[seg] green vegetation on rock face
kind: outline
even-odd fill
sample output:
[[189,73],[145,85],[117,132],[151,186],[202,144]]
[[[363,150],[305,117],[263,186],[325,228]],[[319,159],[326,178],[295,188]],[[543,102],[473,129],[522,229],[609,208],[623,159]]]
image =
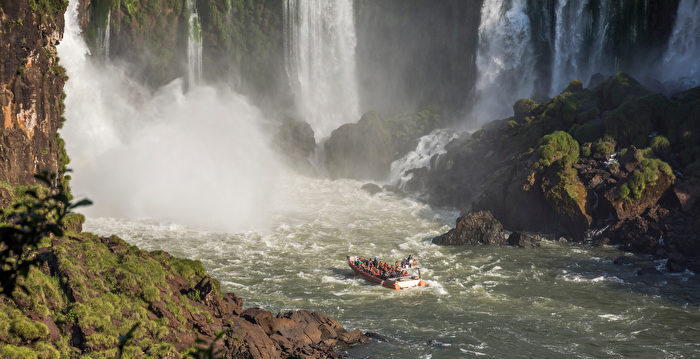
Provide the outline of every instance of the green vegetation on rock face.
[[594,142],[591,147],[591,151],[592,157],[596,159],[603,160],[608,159],[615,151],[615,141],[611,137],[607,136]]
[[668,153],[670,150],[670,141],[664,136],[655,136],[651,141],[650,146],[656,156]]
[[37,10],[40,14],[52,16],[56,14],[62,14],[66,9],[68,5],[69,0],[27,0],[30,7],[32,11],[37,12]]
[[[283,1],[274,0],[250,1],[246,0],[194,0],[199,17],[200,26],[199,30],[203,44],[203,74],[205,78],[221,80],[223,75],[229,75],[236,86],[259,95],[271,95],[279,89],[280,81],[284,78],[282,12]],[[89,21],[85,30],[87,39],[93,53],[102,54],[102,43],[109,18],[110,21],[110,57],[116,59],[126,59],[133,64],[137,73],[154,87],[160,86],[183,74],[186,61],[186,51],[190,13],[185,0],[108,0],[90,2]]]
[[572,138],[569,134],[563,131],[557,131],[545,136],[539,141],[537,146],[538,160],[535,165],[536,169],[541,171],[553,165],[560,169],[569,169],[574,163],[578,161],[579,155],[579,145],[577,141]]
[[661,175],[668,177],[672,184],[675,179],[672,169],[667,163],[659,159],[647,157],[654,153],[649,149],[645,150],[640,150],[635,153],[635,159],[639,161],[639,167],[633,171],[627,179],[620,187],[617,195],[619,199],[626,201],[638,200],[642,198],[646,189],[655,186]]

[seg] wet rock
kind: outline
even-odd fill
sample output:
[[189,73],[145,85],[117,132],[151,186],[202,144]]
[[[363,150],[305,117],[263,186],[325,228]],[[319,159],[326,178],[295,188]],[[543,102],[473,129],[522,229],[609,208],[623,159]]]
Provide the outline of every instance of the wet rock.
[[685,256],[677,252],[673,252],[668,255],[668,259],[666,265],[667,270],[671,272],[684,272],[687,268],[687,261]]
[[498,245],[505,245],[506,241],[502,224],[488,211],[479,211],[477,212],[471,212],[457,219],[455,228],[440,236],[433,238],[432,243],[440,245],[454,245],[475,244]]
[[364,335],[368,338],[374,341],[381,342],[388,342],[389,340],[385,337],[377,333],[371,332],[366,332]]
[[361,189],[367,192],[371,195],[374,195],[378,193],[382,192],[382,188],[379,186],[373,183],[367,183],[363,185],[362,184]]
[[654,267],[646,267],[637,271],[637,276],[661,276],[663,272],[661,272]]
[[314,132],[312,128],[308,123],[291,118],[284,118],[279,125],[273,141],[274,148],[280,153],[290,159],[296,167],[303,166],[303,167],[310,166],[308,159],[315,149],[316,145]]
[[618,256],[613,262],[614,264],[619,265],[631,265],[635,263],[636,262],[633,258],[626,256]]
[[542,237],[534,234],[522,232],[513,232],[507,239],[507,245],[523,248],[534,248],[539,247]]

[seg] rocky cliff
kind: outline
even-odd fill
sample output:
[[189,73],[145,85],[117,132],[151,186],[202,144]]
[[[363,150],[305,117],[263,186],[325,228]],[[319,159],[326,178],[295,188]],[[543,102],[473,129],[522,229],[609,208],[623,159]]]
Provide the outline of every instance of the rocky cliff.
[[471,135],[456,140],[447,146],[447,153],[434,160],[431,169],[417,169],[407,188],[419,188],[431,204],[475,210],[489,210],[509,230],[540,232],[556,237],[563,236],[576,241],[588,240],[619,245],[628,250],[671,258],[678,263],[677,270],[689,265],[700,269],[700,231],[698,196],[700,125],[700,93],[696,88],[670,97],[652,93],[628,75],[620,73],[586,90],[579,81],[573,81],[564,92],[541,104],[524,98],[513,105],[513,117],[492,122]]
[[0,116],[3,122],[0,132],[0,181],[6,181],[15,185],[34,183],[33,175],[39,171],[46,170],[56,173],[64,167],[67,161],[62,141],[57,133],[63,122],[63,86],[66,80],[65,70],[59,65],[55,47],[62,37],[64,23],[63,15],[68,2],[63,0],[27,1],[1,0],[0,6]]
[[[282,8],[284,2],[275,0],[252,1],[234,0],[178,0],[172,1],[158,0],[102,1],[81,0],[80,13],[81,27],[93,55],[97,57],[109,57],[112,61],[125,64],[132,77],[140,79],[155,89],[187,73],[188,37],[192,29],[201,37],[202,49],[202,74],[204,79],[213,82],[227,82],[242,92],[254,95],[255,99],[285,98],[287,82],[284,70]],[[190,23],[191,8],[187,4],[193,5],[198,17],[198,25]]]
[[156,357],[181,358],[201,347],[208,349],[211,345],[220,356],[238,358],[269,358],[292,357],[316,358],[339,357],[337,351],[368,340],[359,330],[347,331],[336,321],[320,312],[299,311],[274,314],[259,308],[243,309],[243,301],[234,294],[221,292],[217,281],[208,276],[199,262],[175,258],[164,252],[145,252],[117,238],[67,232],[67,236],[49,241],[36,254],[43,265],[31,270],[10,297],[0,295],[0,344],[0,358],[54,358],[84,355],[107,358],[116,356],[121,337],[137,326],[123,347],[123,357]]

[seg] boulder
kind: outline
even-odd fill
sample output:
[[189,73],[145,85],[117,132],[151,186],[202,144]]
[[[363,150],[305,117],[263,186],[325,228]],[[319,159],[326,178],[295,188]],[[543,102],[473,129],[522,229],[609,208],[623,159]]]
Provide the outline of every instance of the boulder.
[[395,160],[395,152],[392,140],[392,128],[389,123],[375,113],[369,113],[362,116],[359,122],[342,125],[331,133],[330,138],[324,143],[325,165],[331,177],[338,178],[369,179],[379,180],[384,178],[388,175],[391,162]]
[[285,118],[278,126],[273,140],[274,146],[279,152],[291,160],[294,164],[299,165],[299,164],[308,165],[308,159],[314,151],[316,147],[315,137],[313,129],[308,123],[291,118]]
[[507,240],[507,245],[523,248],[534,248],[539,247],[542,237],[534,234],[522,232],[514,232],[510,234]]
[[440,245],[454,245],[475,244],[498,245],[505,245],[506,241],[502,224],[488,211],[479,211],[477,212],[471,212],[457,219],[455,228],[440,236],[433,238],[432,243]]
[[371,195],[374,195],[378,193],[382,192],[382,188],[379,186],[373,183],[367,183],[363,185],[362,184],[361,189],[367,192]]

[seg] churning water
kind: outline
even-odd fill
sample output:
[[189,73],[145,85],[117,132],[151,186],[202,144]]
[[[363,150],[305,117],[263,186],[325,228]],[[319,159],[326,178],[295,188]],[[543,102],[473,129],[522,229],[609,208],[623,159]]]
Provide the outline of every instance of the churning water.
[[[691,273],[650,277],[637,277],[638,266],[616,266],[611,261],[621,253],[612,247],[593,248],[546,241],[540,249],[503,248],[482,246],[442,247],[431,244],[430,238],[447,230],[456,213],[434,211],[428,206],[389,194],[370,195],[358,189],[362,183],[348,180],[334,181],[291,176],[273,197],[271,220],[275,224],[272,228],[241,233],[215,233],[157,221],[132,221],[104,218],[87,220],[87,230],[106,235],[118,234],[131,243],[148,250],[163,249],[174,255],[201,260],[209,272],[222,282],[223,289],[244,297],[244,307],[259,306],[272,311],[304,309],[323,311],[336,318],[346,327],[379,333],[387,338],[388,342],[374,341],[369,345],[352,348],[348,354],[356,357],[395,358],[530,357],[696,357],[700,354],[699,280]],[[429,286],[397,292],[371,284],[354,275],[344,260],[350,253],[393,261],[412,254],[421,259]]]

